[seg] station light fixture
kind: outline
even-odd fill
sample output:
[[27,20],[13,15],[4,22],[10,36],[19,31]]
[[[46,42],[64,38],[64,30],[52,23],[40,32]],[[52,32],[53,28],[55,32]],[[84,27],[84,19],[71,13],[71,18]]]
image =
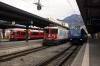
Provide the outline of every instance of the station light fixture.
[[12,24],[15,25],[15,21],[12,21]]

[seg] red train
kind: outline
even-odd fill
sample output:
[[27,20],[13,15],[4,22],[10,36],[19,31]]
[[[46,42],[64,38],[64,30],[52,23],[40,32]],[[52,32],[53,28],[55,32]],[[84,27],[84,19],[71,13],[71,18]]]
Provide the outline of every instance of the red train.
[[[27,29],[11,29],[9,39],[12,40],[25,40],[26,38],[26,31],[25,30]],[[28,39],[39,39],[43,38],[43,31],[41,30],[29,30],[28,33],[28,37],[29,35]]]
[[45,27],[44,30],[43,44],[44,45],[57,45],[68,41],[69,39],[69,30],[66,29],[59,26],[47,26],[49,27]]

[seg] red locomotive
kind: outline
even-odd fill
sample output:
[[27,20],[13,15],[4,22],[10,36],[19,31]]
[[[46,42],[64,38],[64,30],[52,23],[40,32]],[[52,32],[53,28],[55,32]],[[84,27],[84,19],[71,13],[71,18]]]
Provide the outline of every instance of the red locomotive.
[[[12,29],[10,32],[10,37],[9,35],[10,40],[25,40],[26,38],[26,29],[21,29],[17,28],[19,29]],[[43,38],[43,31],[41,30],[29,30],[28,33],[28,39],[38,39]]]
[[44,30],[43,45],[56,45],[60,44],[69,40],[69,30],[66,29],[59,26],[48,26],[50,27],[45,27]]

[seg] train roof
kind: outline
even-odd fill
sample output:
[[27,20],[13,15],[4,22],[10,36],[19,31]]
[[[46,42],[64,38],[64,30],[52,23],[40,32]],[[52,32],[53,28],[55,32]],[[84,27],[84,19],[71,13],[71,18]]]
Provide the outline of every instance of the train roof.
[[10,30],[24,30],[26,29],[16,28],[14,28],[12,29]]
[[31,31],[40,32],[44,32],[41,30],[29,30]]
[[73,29],[82,29],[84,28],[79,28],[71,27],[70,30]]
[[48,26],[43,29],[46,29],[50,28],[55,29],[67,29],[59,26]]
[[[40,32],[38,31],[43,32],[43,30],[38,30],[28,29],[31,31]],[[15,28],[13,29],[10,30],[25,30],[27,29]]]

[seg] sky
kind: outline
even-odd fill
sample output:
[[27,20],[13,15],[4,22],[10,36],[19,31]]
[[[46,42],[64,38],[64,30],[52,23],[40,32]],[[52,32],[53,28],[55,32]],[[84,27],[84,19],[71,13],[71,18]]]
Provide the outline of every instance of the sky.
[[37,7],[34,3],[38,2],[38,0],[0,0],[0,1],[15,7],[23,10],[31,13],[37,15],[41,17],[47,18],[50,17],[56,19],[62,19],[60,20],[64,19],[64,18],[69,16],[73,14],[78,14],[79,16],[80,12],[79,9],[77,5],[76,0],[40,0],[40,2],[43,6],[41,10],[37,10]]

